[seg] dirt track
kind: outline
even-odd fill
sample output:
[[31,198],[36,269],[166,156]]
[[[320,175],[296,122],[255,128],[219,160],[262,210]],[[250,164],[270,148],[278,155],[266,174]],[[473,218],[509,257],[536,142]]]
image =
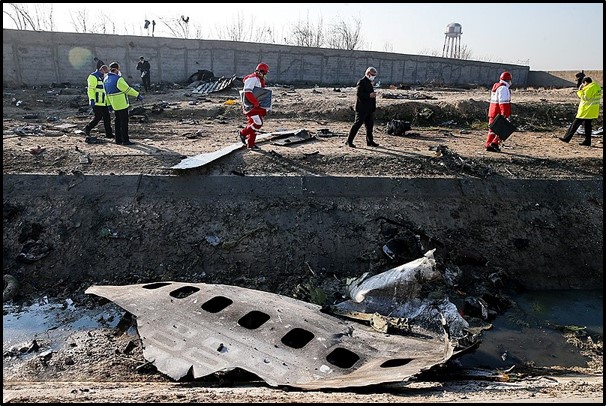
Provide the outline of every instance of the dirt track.
[[[580,134],[569,145],[558,141],[576,112],[577,100],[572,89],[521,89],[513,91],[513,121],[520,129],[505,143],[501,154],[485,152],[487,90],[427,89],[380,89],[375,136],[378,148],[365,147],[363,128],[354,141],[359,147],[351,150],[343,145],[351,123],[354,88],[333,89],[329,88],[308,89],[274,88],[274,111],[267,116],[264,128],[267,132],[305,128],[314,135],[323,129],[329,129],[330,136],[319,136],[307,142],[285,146],[261,143],[261,151],[238,150],[207,166],[189,171],[188,175],[368,176],[413,178],[417,177],[537,179],[590,179],[603,177],[603,136],[593,137],[591,147],[579,147]],[[97,329],[71,338],[75,346],[65,346],[54,355],[50,363],[34,358],[3,368],[3,402],[258,402],[479,402],[512,400],[534,402],[603,402],[602,363],[593,363],[578,376],[571,371],[560,377],[556,370],[545,371],[545,378],[512,373],[506,382],[446,379],[434,376],[404,387],[370,389],[357,392],[305,392],[268,388],[263,385],[220,380],[198,383],[173,383],[156,372],[144,370],[140,346],[127,355],[122,351],[133,337],[114,337],[114,330]],[[74,174],[140,174],[182,176],[180,172],[168,169],[186,157],[219,149],[237,141],[235,130],[244,122],[239,105],[225,103],[238,96],[235,89],[198,97],[179,87],[146,95],[143,114],[133,117],[130,126],[133,146],[119,146],[112,143],[86,144],[81,130],[90,118],[86,109],[78,114],[78,106],[86,107],[86,97],[80,94],[58,94],[60,89],[5,89],[3,101],[3,174],[18,173]],[[404,136],[387,135],[386,124],[391,118],[411,121],[412,129]],[[594,358],[602,358],[602,340],[592,348],[587,348]],[[16,137],[13,129],[25,127],[26,132]],[[595,129],[603,124],[601,117],[594,122]],[[14,257],[5,251],[5,264]],[[33,113],[38,118],[22,118]],[[20,300],[32,298],[24,293]],[[56,292],[68,296],[74,292]]]

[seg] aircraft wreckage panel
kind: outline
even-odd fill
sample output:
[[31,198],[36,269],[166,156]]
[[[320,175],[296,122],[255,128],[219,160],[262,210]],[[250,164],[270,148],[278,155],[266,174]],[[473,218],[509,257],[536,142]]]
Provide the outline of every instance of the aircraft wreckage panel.
[[[229,145],[216,151],[200,154],[185,158],[178,163],[170,168],[171,169],[183,170],[197,168],[205,165],[231,153],[237,150],[244,148],[244,144],[239,141]],[[256,143],[258,144],[266,140],[281,138],[299,133],[306,130],[301,129],[294,131],[280,131],[269,133],[261,133],[256,139]]]
[[109,299],[136,317],[138,330],[143,342],[143,356],[161,372],[176,380],[186,376],[191,369],[194,378],[239,368],[255,374],[272,386],[288,386],[309,389],[356,387],[388,382],[399,382],[447,360],[453,355],[453,348],[445,337],[422,338],[380,333],[360,323],[346,321],[321,312],[320,306],[276,294],[232,286],[200,283],[159,282],[155,283],[123,286],[91,286],[85,292]]

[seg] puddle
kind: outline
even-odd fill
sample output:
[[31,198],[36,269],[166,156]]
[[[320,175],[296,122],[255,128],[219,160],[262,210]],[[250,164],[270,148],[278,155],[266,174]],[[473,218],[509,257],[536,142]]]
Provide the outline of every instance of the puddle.
[[484,332],[479,347],[474,352],[460,356],[459,361],[462,366],[495,369],[506,369],[512,366],[529,364],[539,367],[551,367],[555,366],[568,367],[587,367],[587,359],[580,354],[578,348],[567,342],[559,326],[584,326],[588,334],[596,341],[603,338],[603,291],[590,291],[568,290],[566,291],[537,291],[527,292],[513,298],[517,305],[493,321],[493,328]]
[[107,327],[112,328],[117,325],[124,311],[115,305],[107,305],[93,309],[77,308],[70,299],[60,303],[52,303],[45,298],[29,306],[3,305],[3,352],[5,353],[15,346],[22,347],[27,347],[32,344],[33,340],[42,340],[49,343],[50,349],[57,350],[64,344],[66,337],[77,330]]

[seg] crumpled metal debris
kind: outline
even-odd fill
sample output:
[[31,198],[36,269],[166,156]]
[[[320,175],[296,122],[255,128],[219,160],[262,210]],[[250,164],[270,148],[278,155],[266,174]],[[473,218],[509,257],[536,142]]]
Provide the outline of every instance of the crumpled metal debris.
[[169,281],[156,283],[122,286],[91,286],[85,292],[107,298],[134,315],[143,344],[143,356],[161,372],[176,380],[189,376],[197,378],[238,368],[253,373],[272,386],[289,386],[307,389],[357,387],[389,382],[402,382],[425,370],[448,360],[454,352],[450,342],[442,337],[383,334],[363,324],[342,319],[322,312],[320,306],[276,294],[227,285],[175,282]]

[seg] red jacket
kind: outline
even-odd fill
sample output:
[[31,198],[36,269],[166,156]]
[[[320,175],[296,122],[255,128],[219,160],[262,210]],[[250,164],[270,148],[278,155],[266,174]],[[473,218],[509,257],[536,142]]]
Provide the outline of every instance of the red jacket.
[[488,114],[488,118],[493,118],[500,114],[507,118],[511,117],[511,94],[509,88],[509,84],[505,81],[501,80],[493,85],[490,96],[490,102]]

